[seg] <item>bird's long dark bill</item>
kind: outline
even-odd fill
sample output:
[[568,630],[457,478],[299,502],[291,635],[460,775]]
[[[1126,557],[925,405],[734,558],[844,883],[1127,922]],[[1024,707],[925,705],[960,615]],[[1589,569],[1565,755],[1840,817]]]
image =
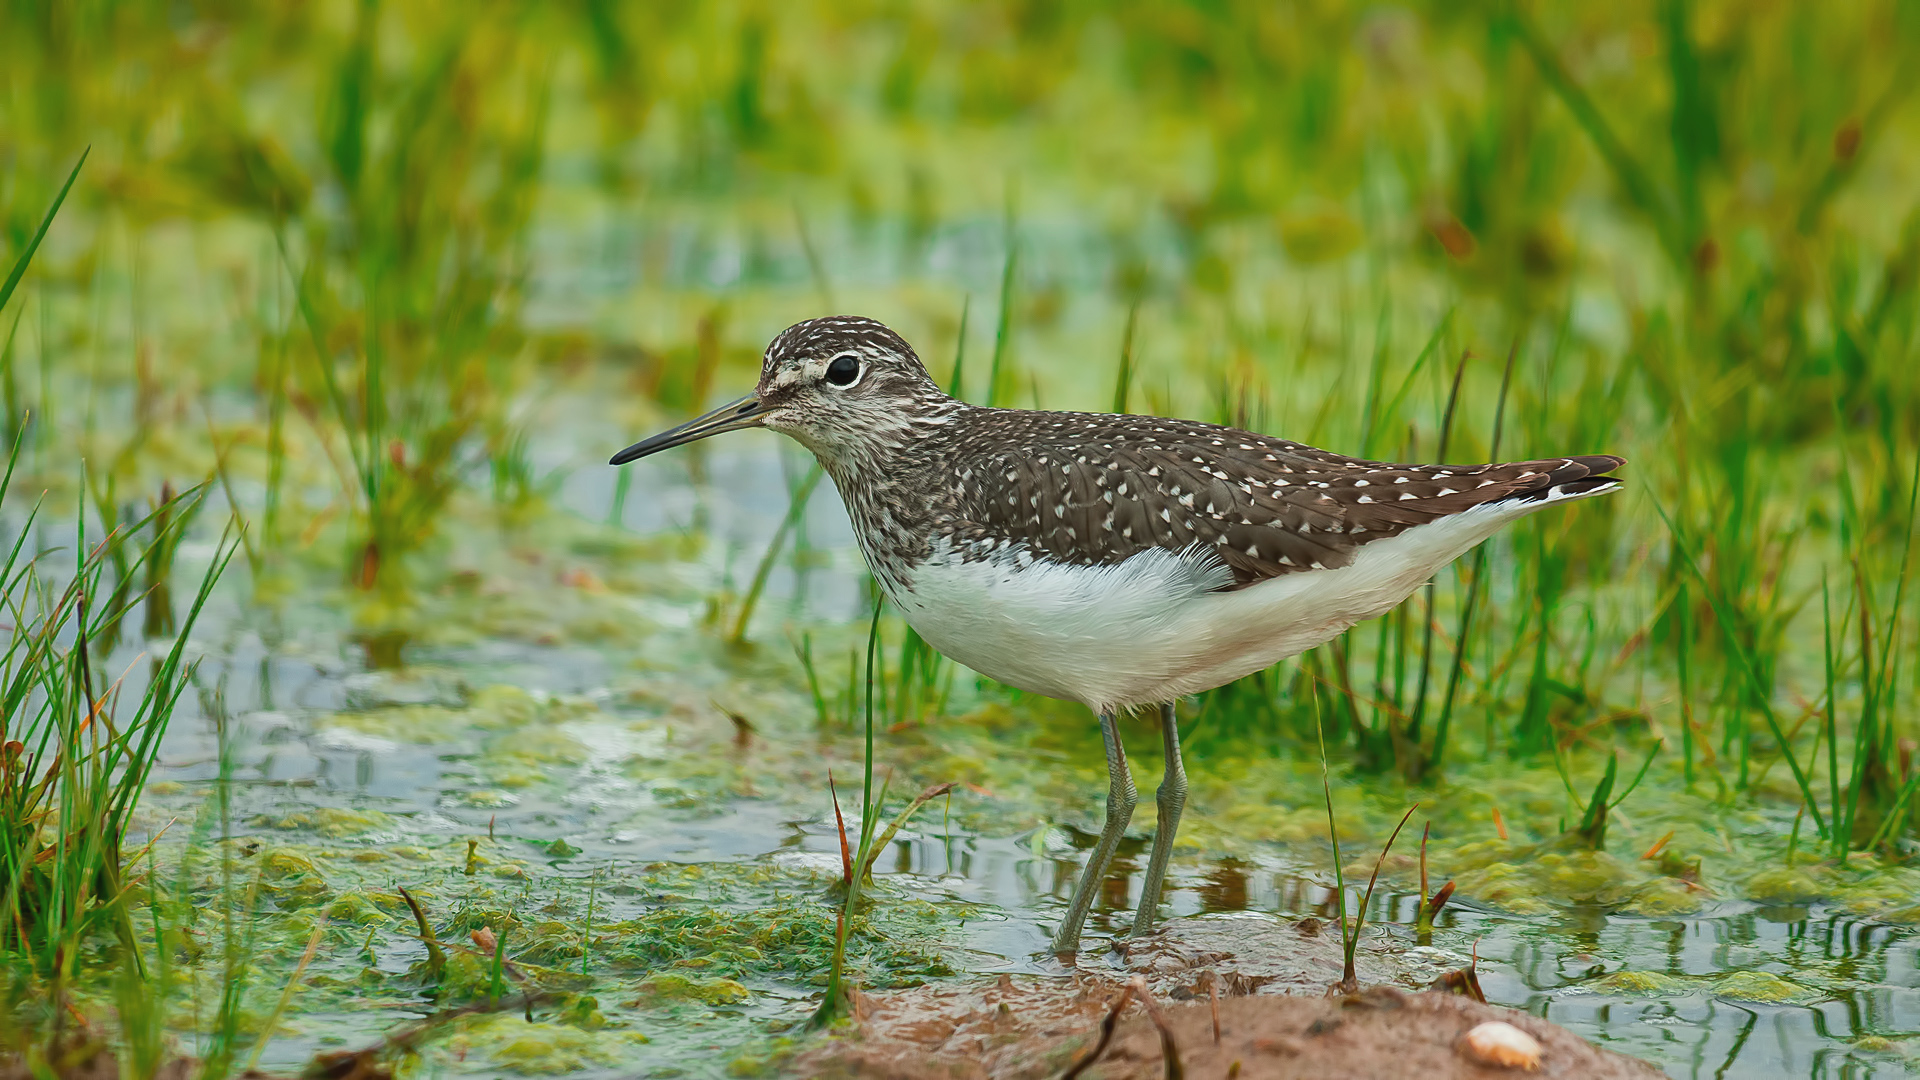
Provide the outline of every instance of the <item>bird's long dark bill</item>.
[[749,395],[720,407],[688,422],[635,443],[612,457],[609,464],[619,466],[663,450],[693,442],[722,432],[760,426],[767,409],[757,396]]

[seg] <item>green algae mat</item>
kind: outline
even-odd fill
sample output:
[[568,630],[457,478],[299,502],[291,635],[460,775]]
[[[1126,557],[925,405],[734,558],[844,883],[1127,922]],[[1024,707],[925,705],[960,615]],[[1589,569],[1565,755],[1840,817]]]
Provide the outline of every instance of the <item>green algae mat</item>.
[[[1376,978],[1414,989],[1473,963],[1486,995],[1682,1077],[1899,1076],[1920,1069],[1920,678],[1914,556],[1920,476],[1920,115],[1909,91],[1920,26],[1912,3],[1340,4],[549,4],[334,0],[301,5],[17,4],[0,9],[0,396],[11,463],[0,512],[7,608],[0,629],[0,1075],[79,1075],[90,1052],[132,1076],[287,1074],[367,1048],[402,1075],[781,1076],[849,1027],[811,1027],[839,965],[862,993],[964,997],[983,980],[1071,984],[1045,945],[1101,817],[1105,775],[1093,718],[955,668],[881,610],[833,490],[799,448],[755,432],[614,471],[612,452],[750,387],[766,340],[796,319],[851,310],[894,325],[953,393],[978,404],[1177,415],[1234,424],[1373,459],[1477,461],[1605,451],[1628,458],[1618,495],[1533,518],[1447,569],[1399,609],[1305,655],[1179,706],[1192,787],[1165,913],[1222,956],[1263,956],[1302,922],[1351,913],[1379,859],[1362,945]],[[1097,904],[1081,970],[1114,976],[1153,821],[1140,812]],[[858,836],[868,724],[888,823],[920,792],[946,785],[883,843],[850,911],[841,835]],[[1125,721],[1143,788],[1159,773],[1149,718]]]

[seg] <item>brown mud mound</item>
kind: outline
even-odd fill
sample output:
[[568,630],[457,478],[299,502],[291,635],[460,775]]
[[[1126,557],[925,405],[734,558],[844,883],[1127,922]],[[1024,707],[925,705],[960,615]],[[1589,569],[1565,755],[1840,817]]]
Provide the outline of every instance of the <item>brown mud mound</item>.
[[[1646,1063],[1591,1045],[1565,1029],[1524,1013],[1438,992],[1410,993],[1383,986],[1340,997],[1261,995],[1218,1000],[1219,1043],[1214,1042],[1215,1002],[1205,999],[1157,1005],[1165,1030],[1135,1001],[1129,1001],[1105,1050],[1078,1075],[1085,1080],[1140,1080],[1176,1076],[1249,1080],[1369,1080],[1563,1077],[1590,1080],[1654,1080],[1663,1074]],[[793,1064],[801,1076],[927,1080],[1037,1080],[1061,1076],[1096,1048],[1102,1021],[1126,989],[1119,983],[1048,981],[1019,986],[1004,978],[995,986],[922,988],[882,997],[860,997],[856,1029],[808,1053]],[[1535,1070],[1482,1064],[1466,1046],[1466,1033],[1489,1020],[1510,1024],[1538,1042],[1539,1059]],[[1170,1038],[1178,1070],[1167,1069],[1165,1040]]]
[[[1362,934],[1355,974],[1368,991],[1328,997],[1344,970],[1338,930],[1321,921],[1241,913],[1180,919],[1062,977],[1001,977],[995,982],[945,983],[879,996],[856,995],[852,1029],[810,1048],[792,1063],[793,1074],[814,1077],[897,1077],[906,1080],[1025,1080],[1058,1077],[1089,1056],[1100,1040],[1102,1025],[1122,1005],[1110,1042],[1078,1075],[1085,1080],[1179,1076],[1202,1078],[1421,1078],[1513,1077],[1658,1078],[1662,1073],[1636,1060],[1597,1048],[1555,1024],[1450,994],[1409,991],[1436,983],[1467,958],[1412,948],[1391,934]],[[1537,1071],[1481,1065],[1463,1043],[1465,1032],[1491,1020],[1510,1024],[1540,1044]],[[1161,1030],[1142,1000],[1163,1020],[1179,1061],[1179,1072],[1166,1071]]]
[[[1386,986],[1338,998],[1265,996],[1224,999],[1219,1004],[1220,1044],[1214,1044],[1210,1005],[1199,1002],[1162,1009],[1185,1075],[1196,1077],[1236,1076],[1245,1080],[1399,1080],[1410,1077],[1432,1080],[1530,1076],[1580,1078],[1587,1080],[1643,1080],[1664,1075],[1644,1062],[1594,1046],[1563,1028],[1524,1013],[1438,992],[1408,994]],[[1143,1012],[1131,1009],[1121,1022],[1107,1051],[1081,1076],[1107,1079],[1166,1076],[1162,1034]],[[1510,1024],[1539,1043],[1538,1063],[1535,1070],[1486,1064],[1466,1046],[1466,1033],[1491,1020]]]

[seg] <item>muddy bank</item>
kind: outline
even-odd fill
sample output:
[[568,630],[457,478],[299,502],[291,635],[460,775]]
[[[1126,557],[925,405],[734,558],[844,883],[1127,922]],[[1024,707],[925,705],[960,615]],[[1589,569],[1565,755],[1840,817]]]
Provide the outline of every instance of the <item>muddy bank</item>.
[[[1331,998],[1266,994],[1159,1004],[1164,1032],[1138,1001],[1127,1001],[1108,1046],[1079,1075],[1094,1080],[1193,1076],[1316,1080],[1421,1077],[1431,1080],[1522,1075],[1623,1080],[1663,1076],[1652,1065],[1591,1045],[1560,1026],[1511,1010],[1436,991],[1412,993],[1378,985],[1356,994]],[[1004,1080],[1055,1078],[1084,1060],[1097,1046],[1102,1021],[1125,991],[1119,982],[1014,984],[1009,980],[965,988],[928,988],[861,1000],[861,1017],[850,1032],[795,1062],[794,1075]],[[1488,1022],[1508,1023],[1538,1042],[1537,1067],[1488,1063],[1468,1047],[1467,1033]],[[1169,1041],[1179,1072],[1167,1069]]]
[[[1205,918],[1176,921],[1152,936],[1103,955],[1090,953],[1061,975],[926,986],[890,994],[857,996],[855,1021],[842,1033],[790,1062],[793,1076],[1035,1080],[1071,1073],[1104,1080],[1174,1076],[1258,1078],[1465,1078],[1528,1074],[1551,1077],[1648,1078],[1663,1075],[1649,1064],[1594,1046],[1555,1023],[1451,993],[1411,987],[1461,979],[1435,978],[1429,950],[1407,949],[1379,936],[1364,941],[1356,967],[1365,988],[1358,993],[1329,993],[1343,973],[1339,934],[1314,918],[1295,921]],[[1488,1022],[1510,1025],[1519,1033],[1496,1029],[1494,1043],[1467,1034]],[[1516,1039],[1522,1050],[1511,1054],[1499,1035]]]

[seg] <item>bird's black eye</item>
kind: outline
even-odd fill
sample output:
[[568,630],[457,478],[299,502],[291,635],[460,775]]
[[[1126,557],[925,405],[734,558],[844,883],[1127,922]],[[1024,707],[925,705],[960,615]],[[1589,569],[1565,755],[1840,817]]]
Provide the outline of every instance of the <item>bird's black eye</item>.
[[849,354],[843,354],[834,358],[829,364],[825,372],[825,377],[828,382],[837,386],[849,386],[856,381],[860,373],[860,363],[856,356]]

